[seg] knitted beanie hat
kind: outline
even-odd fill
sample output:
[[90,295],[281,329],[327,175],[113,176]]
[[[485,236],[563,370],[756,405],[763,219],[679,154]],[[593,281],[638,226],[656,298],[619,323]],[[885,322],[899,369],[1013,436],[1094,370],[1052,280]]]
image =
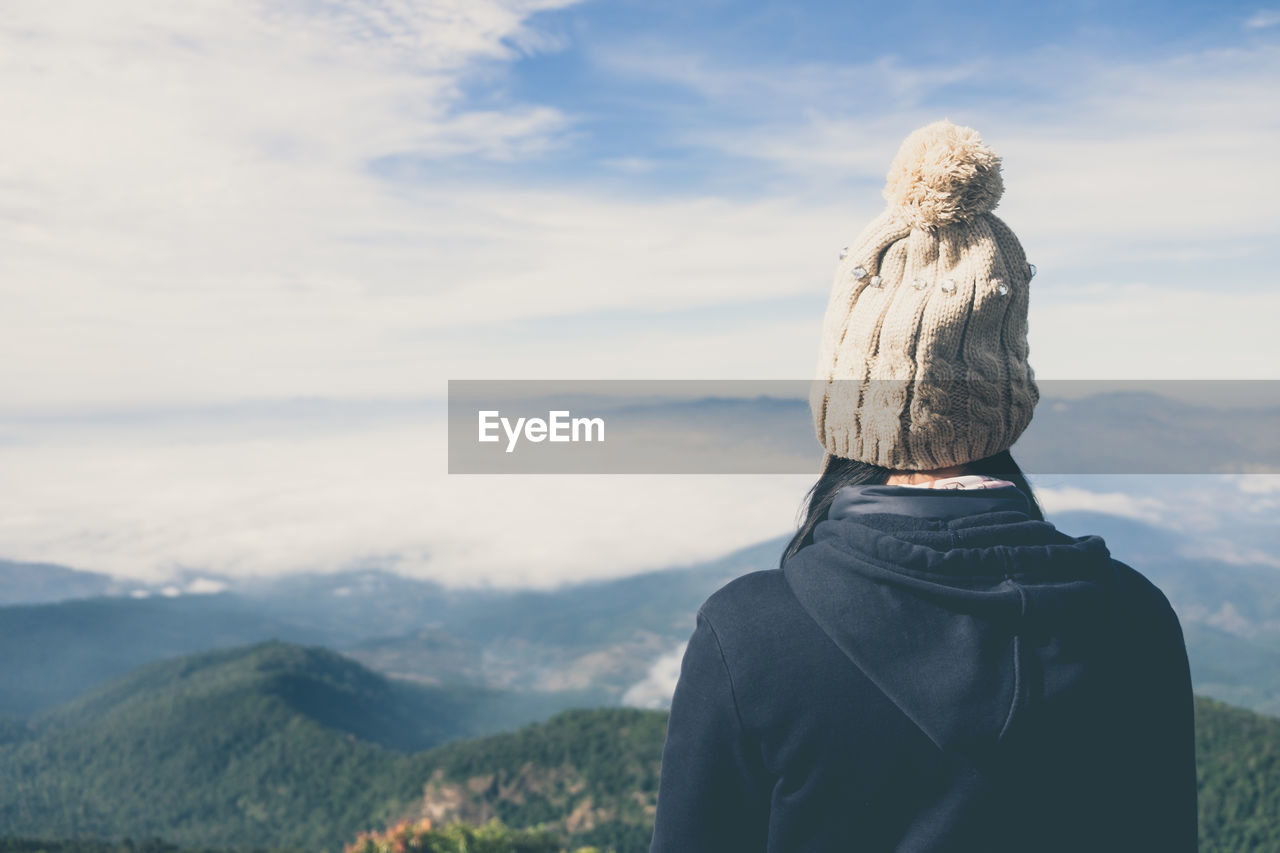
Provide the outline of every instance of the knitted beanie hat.
[[976,131],[943,120],[909,134],[891,165],[884,193],[889,208],[869,224],[841,256],[823,328],[819,366],[811,400],[817,435],[829,454],[899,470],[923,471],[959,465],[1008,449],[1028,425],[1039,394],[1027,356],[1028,285],[1035,272],[1011,229],[992,213],[1003,192],[1000,158],[984,144]]

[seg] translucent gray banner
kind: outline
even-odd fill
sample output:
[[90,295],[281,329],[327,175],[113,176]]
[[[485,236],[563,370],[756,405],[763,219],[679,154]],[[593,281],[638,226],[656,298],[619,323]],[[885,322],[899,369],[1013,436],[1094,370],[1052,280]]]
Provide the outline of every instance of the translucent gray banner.
[[[809,380],[451,380],[448,387],[449,470],[451,474],[812,474],[821,466],[823,451],[815,435],[809,402],[815,384]],[[1032,422],[1011,449],[1024,470],[1032,474],[1183,474],[1280,473],[1280,380],[1040,380],[1040,398]],[[957,394],[996,399],[1008,391],[993,383],[946,382]],[[864,387],[839,389],[873,400]],[[898,383],[897,393],[912,393],[912,383]]]

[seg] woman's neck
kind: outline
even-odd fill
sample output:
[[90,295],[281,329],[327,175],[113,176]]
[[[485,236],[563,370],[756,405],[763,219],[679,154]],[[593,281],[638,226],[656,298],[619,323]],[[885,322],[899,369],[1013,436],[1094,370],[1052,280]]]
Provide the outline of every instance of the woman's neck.
[[917,472],[907,471],[896,471],[890,474],[886,481],[886,485],[912,485],[924,483],[939,479],[958,476],[968,473],[966,467],[961,465],[928,471]]

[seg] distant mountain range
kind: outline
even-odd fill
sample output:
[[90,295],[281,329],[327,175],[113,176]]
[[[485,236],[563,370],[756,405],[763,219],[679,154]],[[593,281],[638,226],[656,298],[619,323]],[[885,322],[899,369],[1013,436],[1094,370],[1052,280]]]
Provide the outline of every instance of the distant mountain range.
[[106,597],[0,608],[0,714],[27,715],[74,698],[90,688],[152,660],[268,639],[331,646],[386,673],[430,683],[460,683],[535,690],[576,691],[596,704],[615,702],[629,686],[644,677],[653,660],[688,637],[697,605],[720,584],[776,558],[776,543],[766,543],[709,563],[547,591],[450,590],[439,585],[372,570],[326,575],[301,575],[260,582],[220,594],[138,597]]
[[[1280,407],[1275,406],[1274,382],[1180,381],[1151,381],[1126,390],[1109,381],[1045,381],[1040,381],[1042,397],[1030,426],[1014,448],[1024,469],[1033,474],[1196,474],[1280,471]],[[1220,391],[1234,391],[1235,400],[1228,405],[1212,398]],[[1257,402],[1240,401],[1256,391]]]
[[21,562],[0,560],[0,605],[35,604],[54,602],[72,599],[125,594],[138,585],[115,579],[107,575],[72,569],[54,564]]
[[[496,816],[511,826],[544,825],[576,845],[592,844],[621,853],[641,853],[647,848],[654,812],[666,713],[622,708],[568,711],[512,732],[458,741],[481,730],[520,722],[491,690],[431,688],[390,680],[326,649],[267,643],[153,663],[35,719],[0,724],[0,834],[42,838],[155,837],[187,845],[336,851],[359,831],[410,818],[483,820]],[[1279,849],[1280,830],[1280,722],[1201,699],[1197,702],[1203,853]],[[546,710],[525,706],[531,717]]]
[[[382,673],[427,684],[459,684],[534,691],[574,691],[587,704],[616,704],[661,661],[676,655],[691,631],[696,608],[716,588],[739,574],[774,566],[785,542],[779,538],[703,563],[547,590],[460,590],[372,569],[324,575],[305,574],[238,584],[219,578],[231,591],[201,595],[99,598],[0,607],[0,714],[28,715],[81,695],[85,690],[152,660],[269,639],[328,646]],[[1099,512],[1062,512],[1053,519],[1068,534],[1101,534],[1115,555],[1143,572],[1168,594],[1183,621],[1198,691],[1222,700],[1269,713],[1280,713],[1280,568],[1187,554],[1194,539],[1164,527]],[[10,597],[76,592],[102,577],[61,569],[23,593],[22,573],[3,575],[15,563],[0,566]],[[647,692],[661,698],[662,684]]]
[[28,715],[72,699],[93,687],[146,663],[186,653],[228,647],[274,638],[304,643],[319,643],[328,638],[321,632],[288,624],[232,594],[145,598],[107,597],[0,608],[0,714]]

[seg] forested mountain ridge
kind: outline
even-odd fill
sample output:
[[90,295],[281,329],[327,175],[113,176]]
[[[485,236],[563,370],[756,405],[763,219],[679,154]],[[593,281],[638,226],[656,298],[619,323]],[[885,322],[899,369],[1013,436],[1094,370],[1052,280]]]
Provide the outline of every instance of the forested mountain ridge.
[[418,786],[408,766],[409,754],[450,740],[513,728],[575,703],[572,695],[537,695],[466,686],[434,687],[392,681],[330,650],[269,643],[188,656],[148,665],[31,721],[11,720],[0,728],[0,823],[7,833],[41,837],[158,837],[187,844],[331,847],[359,830],[391,818]]
[[1196,733],[1201,847],[1199,853],[1244,853],[1248,851],[1280,850],[1280,719],[1228,706],[1212,699],[1196,698]]
[[425,780],[420,801],[405,816],[443,821],[459,819],[475,823],[495,817],[510,826],[546,826],[573,846],[590,845],[625,853],[642,853],[648,849],[655,812],[662,746],[665,738],[667,713],[623,708],[566,711],[550,719],[514,732],[446,745],[421,756],[414,766]]
[[[620,853],[644,852],[652,826],[666,713],[622,708],[570,710],[511,732],[453,741],[418,752],[406,751],[493,726],[518,724],[493,691],[398,684],[325,649],[268,643],[152,664],[35,720],[0,724],[0,823],[5,834],[32,837],[157,837],[185,845],[337,851],[358,833],[409,818],[482,821],[494,816],[513,827],[543,825],[574,846],[591,844]],[[1280,721],[1201,699],[1196,703],[1203,853],[1239,853],[1280,847]]]

